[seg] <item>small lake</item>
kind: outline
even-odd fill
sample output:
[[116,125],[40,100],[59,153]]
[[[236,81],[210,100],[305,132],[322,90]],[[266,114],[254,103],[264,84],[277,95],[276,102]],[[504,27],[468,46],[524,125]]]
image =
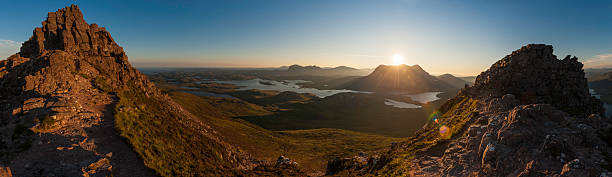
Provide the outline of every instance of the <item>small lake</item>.
[[422,106],[413,104],[397,101],[389,99],[385,99],[385,100],[384,104],[387,105],[392,106],[398,108],[422,108],[420,107]]
[[311,81],[297,80],[286,80],[280,81],[257,79],[248,80],[230,81],[211,81],[213,82],[227,84],[232,84],[241,87],[239,90],[249,90],[253,89],[264,90],[273,90],[282,92],[289,91],[299,93],[310,93],[315,95],[318,97],[322,98],[336,94],[349,92],[352,93],[372,93],[370,92],[366,92],[350,90],[345,89],[341,90],[321,90],[313,88],[303,88],[297,84],[302,83],[309,82]]
[[438,95],[444,92],[427,92],[416,94],[410,94],[403,92],[395,92],[391,94],[406,96],[410,98],[411,100],[424,104],[434,101],[441,99],[436,95]]

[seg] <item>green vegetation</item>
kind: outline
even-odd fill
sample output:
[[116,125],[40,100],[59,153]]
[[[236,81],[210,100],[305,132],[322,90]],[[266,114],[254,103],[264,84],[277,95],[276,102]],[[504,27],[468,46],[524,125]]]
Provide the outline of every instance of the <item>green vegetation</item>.
[[[262,108],[256,105],[245,103],[235,103],[241,102],[234,99],[230,99],[207,97],[201,97],[181,92],[170,92],[170,96],[185,109],[201,118],[205,122],[222,135],[224,140],[231,144],[236,146],[258,159],[262,159],[270,161],[274,161],[278,156],[282,155],[298,162],[307,171],[313,172],[318,171],[323,172],[327,161],[336,157],[343,157],[355,155],[361,151],[368,152],[382,149],[390,146],[391,142],[401,141],[404,139],[396,138],[390,138],[382,136],[337,129],[322,129],[279,131],[270,131],[243,120],[231,117],[258,114],[262,115],[271,114],[268,112],[264,112]],[[243,106],[239,109],[236,105],[246,105],[250,106]]]
[[150,167],[162,176],[220,176],[225,175],[231,169],[230,158],[221,155],[227,149],[214,140],[207,137],[181,123],[185,121],[185,117],[169,110],[165,105],[169,104],[154,97],[150,97],[138,89],[129,89],[118,93],[119,101],[115,109],[115,125],[120,135],[128,140],[132,147],[140,156],[144,161],[146,166]]
[[80,76],[86,79],[91,79],[89,78],[91,77],[86,74],[82,73],[78,71],[73,71],[72,74]]
[[[390,152],[385,159],[390,160],[382,169],[377,171],[377,174],[368,174],[366,175],[374,176],[378,174],[384,174],[390,176],[408,176],[412,159],[418,154],[426,154],[432,156],[438,156],[442,155],[444,150],[450,141],[449,138],[454,139],[462,135],[467,129],[465,125],[469,123],[477,114],[478,101],[472,99],[467,96],[460,95],[450,100],[441,107],[439,111],[443,113],[439,119],[439,123],[429,122],[424,128],[420,130],[409,141],[403,142],[406,146],[405,148],[401,148]],[[443,125],[448,126],[451,134],[450,138],[441,135],[439,127]]]
[[34,131],[39,133],[48,132],[56,127],[56,120],[49,116],[43,116],[42,118],[34,120],[37,123],[39,124],[33,128]]
[[101,90],[108,93],[113,92],[114,92],[115,89],[108,84],[106,79],[102,77],[96,77],[94,80],[94,82],[95,86],[99,88]]
[[[386,98],[390,98],[401,101],[410,102],[410,100],[406,97],[402,100],[401,96],[391,97],[391,95],[350,93],[343,93],[307,102],[278,105],[283,110],[268,115],[244,116],[240,118],[270,130],[294,130],[307,129],[330,128],[344,129],[348,130],[371,133],[394,137],[407,137],[412,135],[426,123],[428,115],[436,108],[443,103],[443,99],[425,105],[420,109],[400,109],[384,104]],[[261,102],[256,100],[252,102],[259,104]]]

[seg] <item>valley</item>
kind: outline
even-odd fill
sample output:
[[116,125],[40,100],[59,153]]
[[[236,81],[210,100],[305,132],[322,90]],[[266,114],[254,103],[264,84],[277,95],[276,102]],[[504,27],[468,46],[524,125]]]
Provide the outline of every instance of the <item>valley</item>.
[[[163,72],[148,75],[155,82],[173,91],[179,91],[209,97],[237,99],[259,106],[271,113],[267,115],[247,115],[236,117],[267,129],[276,131],[283,130],[295,130],[325,128],[336,128],[395,137],[408,137],[425,124],[430,114],[448,99],[452,97],[458,89],[448,92],[430,92],[420,93],[395,91],[383,92],[375,92],[343,89],[339,90],[324,90],[307,86],[327,83],[335,78],[329,76],[325,79],[321,76],[313,81],[307,80],[266,80],[258,78],[247,80],[216,80],[220,78],[230,78],[222,70],[215,75],[211,71],[204,72],[190,70]],[[250,71],[237,72],[233,71],[231,75],[239,74],[249,78],[258,77],[249,75]],[[285,78],[281,75],[275,75],[279,78]],[[358,78],[363,76],[349,76]],[[309,79],[307,76],[300,79]]]

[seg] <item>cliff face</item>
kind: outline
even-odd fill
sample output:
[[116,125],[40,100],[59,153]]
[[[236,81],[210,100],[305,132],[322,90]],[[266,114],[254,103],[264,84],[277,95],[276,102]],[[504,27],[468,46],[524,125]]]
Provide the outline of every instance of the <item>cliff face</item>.
[[610,175],[611,165],[612,121],[608,118],[601,117],[602,111],[600,102],[589,94],[581,64],[574,58],[567,57],[563,60],[558,60],[552,53],[552,47],[545,45],[527,45],[494,64],[490,69],[480,74],[474,86],[464,89],[454,98],[445,103],[436,113],[432,114],[432,120],[417,133],[410,141],[394,144],[390,151],[372,157],[359,159],[353,158],[331,160],[328,169],[328,174],[353,175],[376,175],[449,176],[587,176]]
[[[220,139],[216,132],[176,104],[167,95],[163,94],[142,74],[131,66],[125,53],[105,29],[95,24],[86,24],[79,8],[74,5],[49,13],[41,28],[36,28],[32,37],[22,45],[20,52],[0,62],[0,169],[18,176],[124,176],[186,175],[199,175],[229,173],[252,168],[255,164],[247,155]],[[219,162],[212,166],[202,166],[210,162]],[[175,167],[176,163],[183,163],[181,168]],[[167,148],[179,145],[186,147]]]

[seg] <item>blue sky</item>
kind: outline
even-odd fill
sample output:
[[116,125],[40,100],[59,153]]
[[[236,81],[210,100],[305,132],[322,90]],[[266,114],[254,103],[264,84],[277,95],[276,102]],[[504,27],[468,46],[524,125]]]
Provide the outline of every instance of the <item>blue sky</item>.
[[380,64],[391,64],[393,54],[403,55],[406,64],[418,64],[432,73],[452,73],[470,75],[479,73],[504,56],[526,44],[533,43],[544,43],[554,45],[556,56],[576,55],[589,67],[612,66],[612,1],[482,1],[394,0],[390,1],[358,0],[298,0],[200,1],[121,1],[117,0],[99,1],[23,0],[2,2],[0,9],[0,59],[4,58],[18,51],[19,43],[30,38],[34,27],[40,26],[47,13],[74,3],[80,6],[88,23],[96,23],[106,28],[126,51],[131,62],[138,67],[158,66],[183,67],[272,67],[294,64],[328,66],[344,65],[361,68],[373,68]]

